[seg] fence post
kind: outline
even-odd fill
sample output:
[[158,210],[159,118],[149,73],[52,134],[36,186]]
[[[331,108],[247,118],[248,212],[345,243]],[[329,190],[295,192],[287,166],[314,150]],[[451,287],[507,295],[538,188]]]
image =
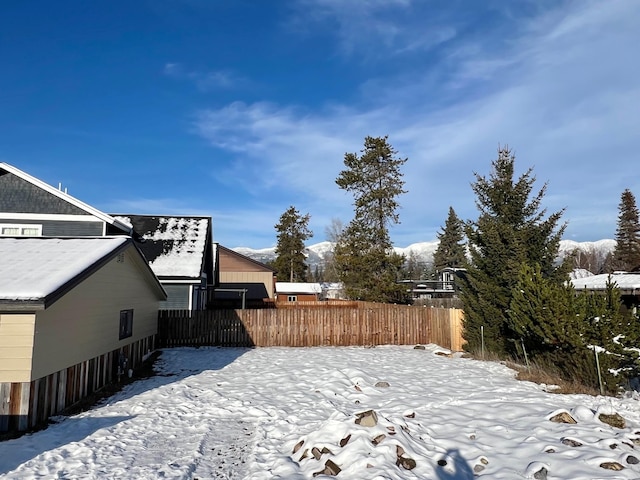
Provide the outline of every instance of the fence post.
[[605,396],[604,395],[604,389],[600,366],[599,361],[597,349],[597,347],[594,349],[596,365],[598,376],[600,391],[601,395]]

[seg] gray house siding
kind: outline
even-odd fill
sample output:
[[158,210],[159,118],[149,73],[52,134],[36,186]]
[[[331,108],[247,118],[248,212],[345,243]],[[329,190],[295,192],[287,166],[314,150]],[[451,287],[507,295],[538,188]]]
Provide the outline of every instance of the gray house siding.
[[25,225],[26,224],[42,225],[42,236],[56,237],[67,236],[103,236],[103,223],[98,221],[91,222],[40,220],[21,220],[3,218],[0,213],[0,223]]
[[104,224],[101,222],[84,222],[62,221],[48,221],[42,222],[43,228],[43,236],[99,236],[103,235],[103,228]]
[[13,174],[0,170],[0,191],[2,191],[0,198],[0,211],[18,213],[52,214],[81,215],[86,215],[85,211],[26,181]]
[[167,294],[167,301],[161,301],[159,307],[161,310],[182,309],[189,309],[189,293],[191,289],[191,285],[187,284],[182,284],[178,285],[174,284],[167,284],[163,283],[163,286]]

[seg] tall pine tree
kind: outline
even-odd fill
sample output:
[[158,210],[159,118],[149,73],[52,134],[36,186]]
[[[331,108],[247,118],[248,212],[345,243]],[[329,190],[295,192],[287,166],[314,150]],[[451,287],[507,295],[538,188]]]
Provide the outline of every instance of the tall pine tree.
[[344,159],[345,168],[335,181],[340,188],[353,194],[355,211],[354,218],[343,231],[335,248],[334,259],[339,276],[344,285],[346,296],[355,299],[385,302],[401,302],[406,300],[406,293],[403,287],[397,283],[398,274],[404,262],[403,256],[394,253],[388,229],[390,225],[399,223],[399,216],[397,212],[399,205],[397,197],[404,193],[401,167],[408,159],[397,158],[397,153],[388,142],[386,137],[366,137],[361,155],[354,153],[346,153]]
[[308,227],[308,223],[310,219],[310,214],[302,215],[296,210],[294,206],[290,206],[281,216],[278,223],[275,226],[277,233],[276,257],[273,263],[273,267],[276,271],[278,279],[282,281],[299,282],[307,282],[308,267],[304,252],[306,240],[312,237],[313,233]]
[[535,179],[531,168],[518,178],[514,178],[515,157],[507,147],[498,149],[498,158],[492,162],[492,171],[489,179],[475,173],[476,181],[472,185],[479,214],[478,220],[465,223],[465,231],[469,244],[470,258],[461,294],[465,313],[465,336],[468,350],[478,350],[482,342],[481,333],[483,331],[486,348],[499,354],[514,353],[514,340],[519,336],[510,326],[507,313],[510,306],[514,287],[517,283],[523,265],[539,266],[542,277],[561,284],[568,278],[568,264],[556,265],[559,243],[566,225],[558,225],[563,212],[554,213],[545,218],[546,211],[540,207],[546,191],[546,183],[537,193],[532,195]]
[[448,216],[444,227],[441,232],[437,234],[439,244],[434,254],[434,268],[439,271],[447,267],[456,268],[460,268],[464,266],[466,261],[464,238],[464,223],[460,220],[450,205]]
[[612,268],[616,270],[632,271],[640,268],[640,225],[638,209],[636,205],[635,197],[629,189],[625,189],[621,196],[616,234],[616,247],[613,253]]

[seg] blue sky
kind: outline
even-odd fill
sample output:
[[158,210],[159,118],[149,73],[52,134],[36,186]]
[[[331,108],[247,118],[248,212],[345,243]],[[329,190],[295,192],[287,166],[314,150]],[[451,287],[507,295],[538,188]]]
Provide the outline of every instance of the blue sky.
[[365,136],[385,136],[407,162],[404,167],[407,194],[399,198],[401,223],[390,230],[396,247],[436,239],[451,205],[462,219],[478,218],[471,185],[475,174],[488,175],[499,144],[514,149],[518,174],[532,166],[539,188],[549,183],[543,206],[551,212],[565,208],[566,239],[589,241],[614,237],[621,193],[628,187],[640,201],[639,143],[640,137],[640,2],[633,0],[588,1],[490,0],[329,0],[251,1],[193,0],[87,1],[81,0],[4,2],[0,24],[0,159],[56,186],[60,183],[75,197],[107,213],[185,214],[212,215],[215,240],[229,247],[267,247],[275,244],[275,223],[290,205],[311,216],[310,227],[316,235],[307,243],[321,242],[332,219],[351,220],[353,199],[335,185],[346,152],[360,152]]

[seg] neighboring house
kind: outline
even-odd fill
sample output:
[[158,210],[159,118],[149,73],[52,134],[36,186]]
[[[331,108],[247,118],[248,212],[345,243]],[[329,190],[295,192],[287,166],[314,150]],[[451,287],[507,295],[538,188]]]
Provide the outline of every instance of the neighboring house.
[[126,234],[131,235],[131,227],[96,209],[6,163],[0,163],[0,236],[97,236]]
[[160,304],[160,309],[177,309],[202,310],[207,308],[208,293],[216,284],[214,272],[214,256],[212,238],[212,217],[186,216],[160,216],[124,214],[113,215],[119,222],[132,227],[140,239],[139,246],[167,293],[167,299]]
[[340,282],[326,282],[321,284],[322,292],[322,298],[326,300],[336,300],[345,299],[344,289],[344,285]]
[[279,304],[300,302],[313,301],[317,301],[321,300],[322,288],[319,283],[306,283],[284,282],[276,282],[276,302]]
[[125,236],[60,238],[46,237],[24,238],[0,238],[0,432],[28,429],[70,406],[138,365],[146,354],[154,349],[157,330],[158,304],[166,298],[165,292],[131,237]]
[[161,304],[161,309],[182,309],[197,310],[206,308],[208,300],[207,294],[215,285],[214,262],[212,244],[213,240],[211,217],[128,215],[118,217],[106,214],[57,189],[6,163],[0,163],[0,236],[84,237],[89,236],[128,235],[140,242],[139,246],[167,292],[167,300]]
[[130,215],[116,217],[102,212],[6,163],[0,163],[0,236],[30,236],[63,237],[126,235],[143,242],[139,246],[166,290],[168,297],[160,306],[164,309],[205,309],[207,302],[207,290],[215,285],[212,251],[212,223],[210,217],[193,217]]
[[576,291],[589,291],[599,293],[604,293],[607,288],[607,283],[610,281],[614,282],[621,294],[621,298],[625,308],[631,310],[635,313],[640,303],[640,272],[615,272],[612,274],[603,274],[586,276],[579,278],[572,278],[570,281]]
[[217,308],[253,308],[273,305],[275,298],[275,271],[268,266],[221,245],[215,244],[217,264],[216,270],[218,275],[219,285],[214,289],[213,306]]
[[446,267],[438,272],[438,280],[404,280],[400,282],[405,285],[412,299],[417,300],[421,300],[441,298],[457,298],[459,289],[455,280],[464,275],[466,269],[458,268]]

